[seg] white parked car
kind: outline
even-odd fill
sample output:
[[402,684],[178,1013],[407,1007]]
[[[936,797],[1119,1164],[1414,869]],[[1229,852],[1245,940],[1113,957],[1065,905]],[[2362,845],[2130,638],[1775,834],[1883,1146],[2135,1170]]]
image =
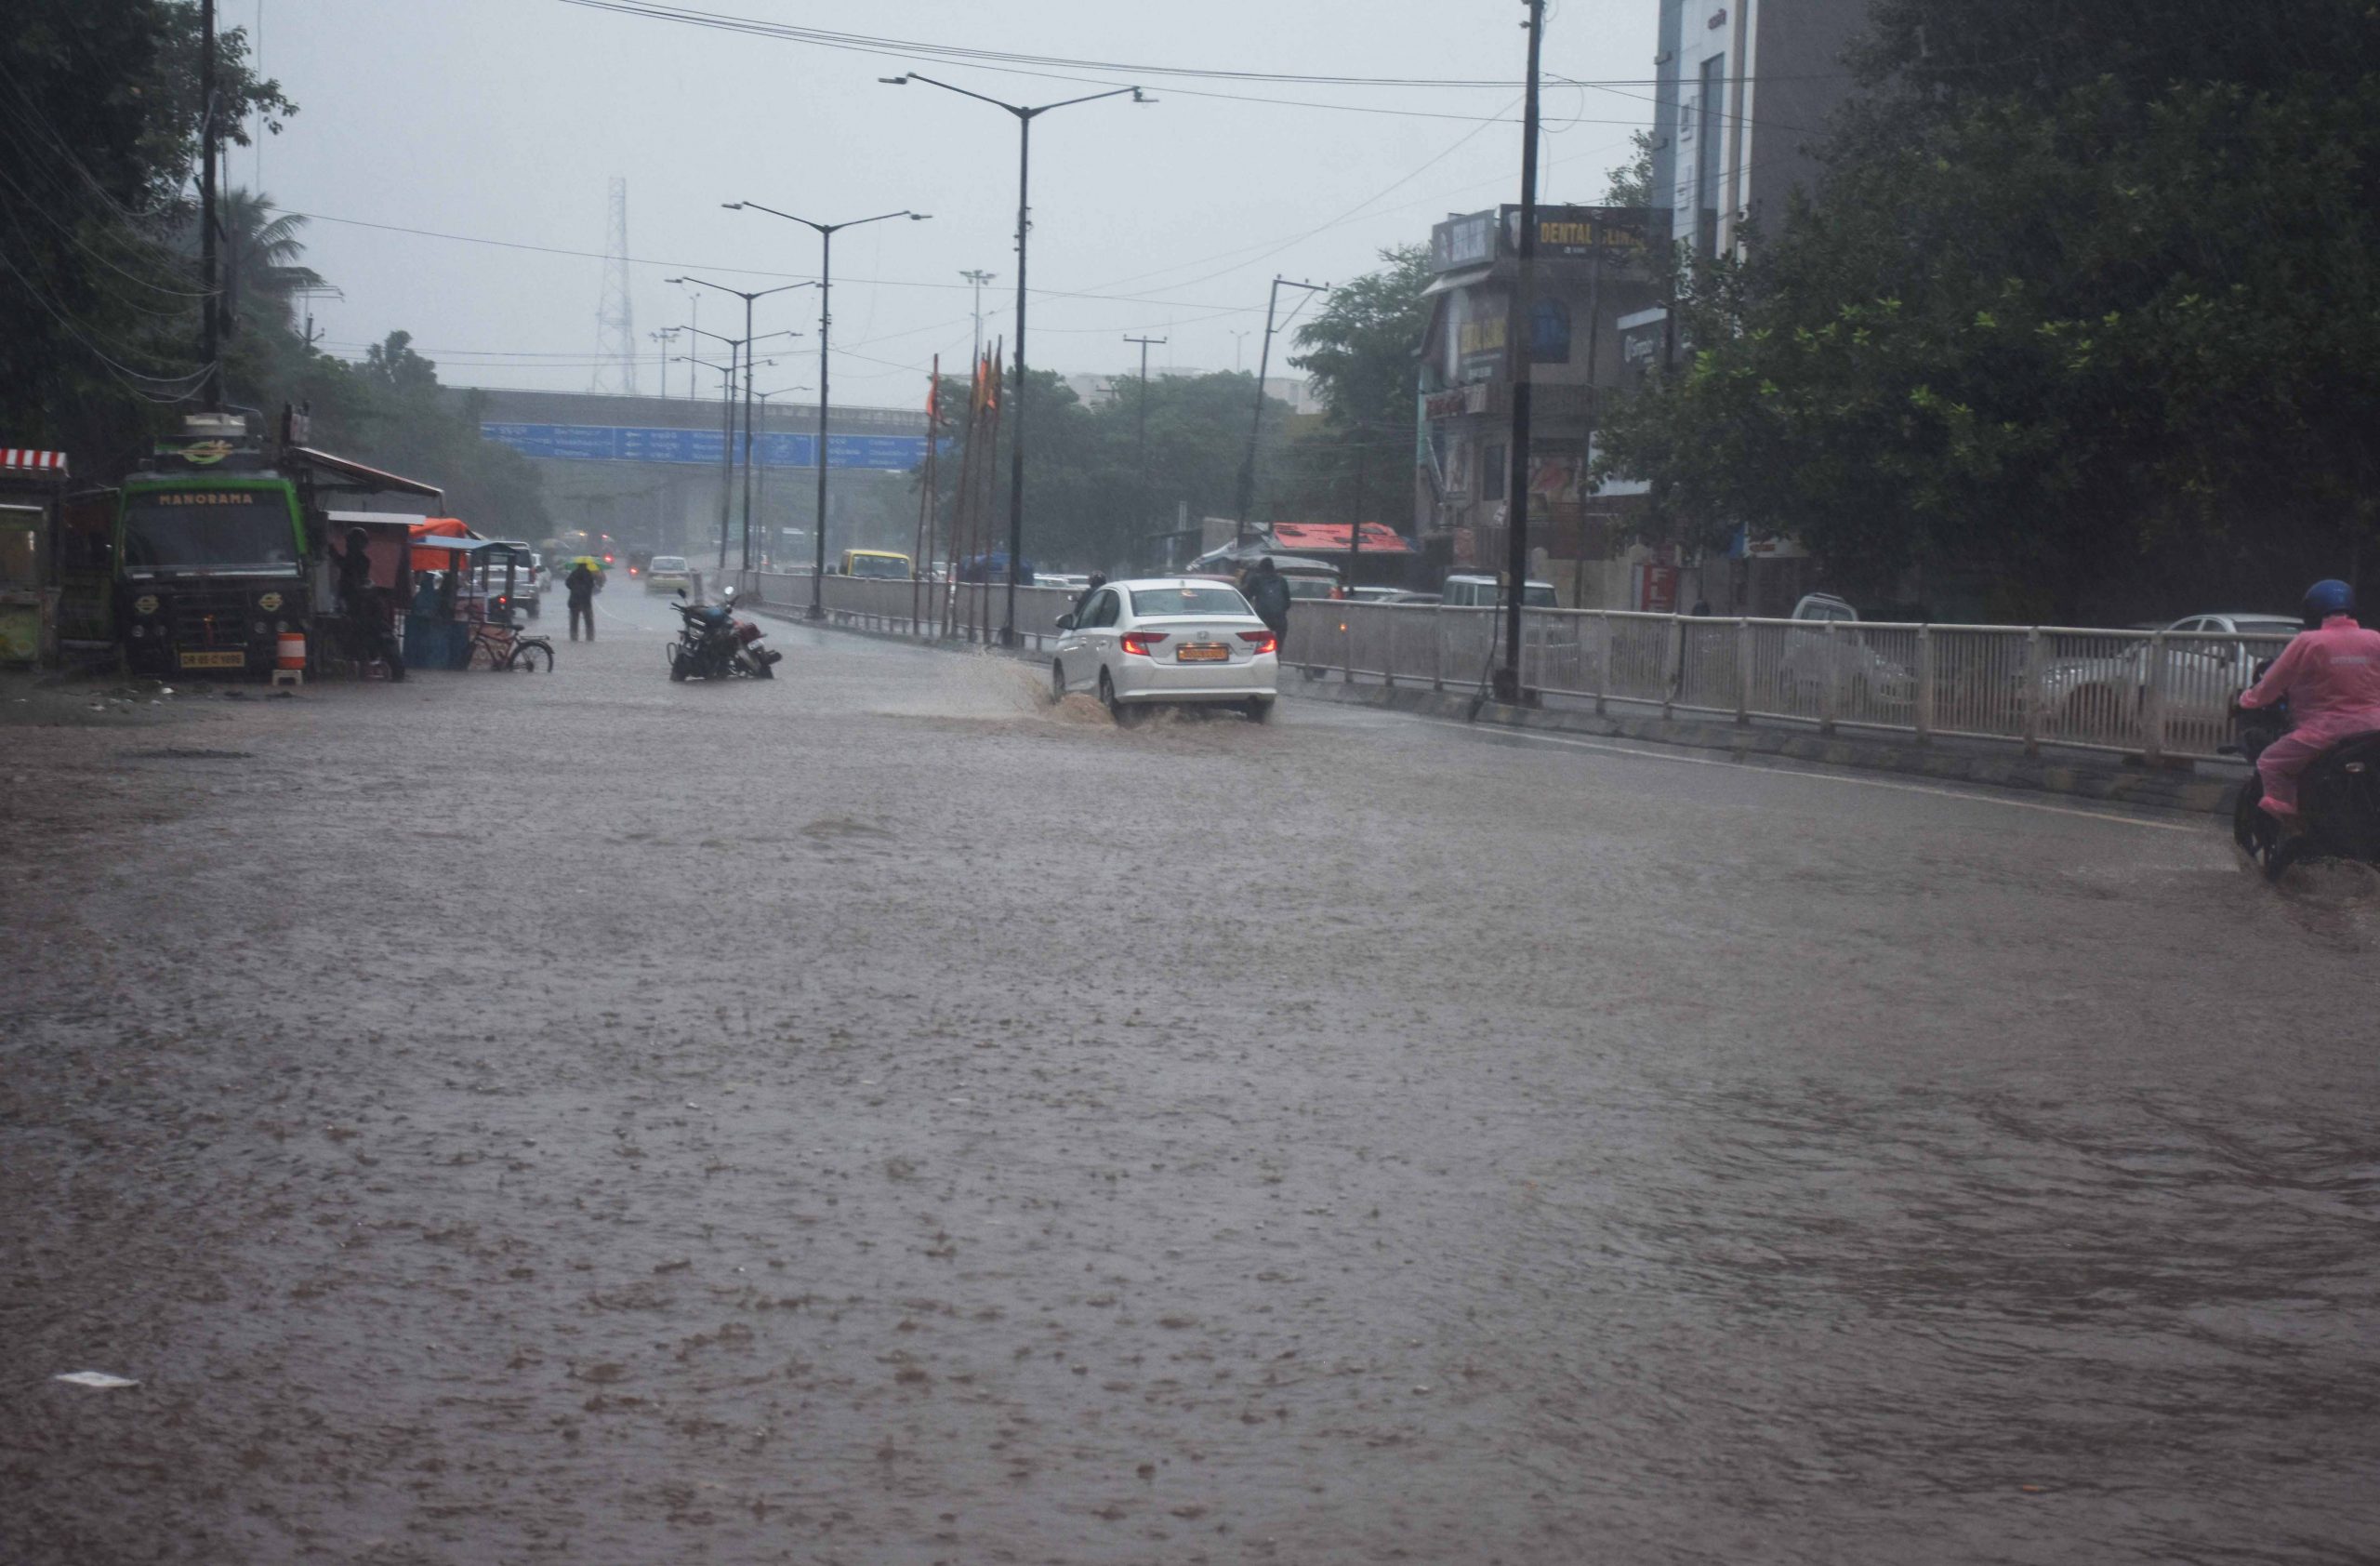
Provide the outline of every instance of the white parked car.
[[1268,718],[1277,694],[1277,645],[1276,637],[1232,585],[1200,577],[1165,577],[1112,582],[1098,590],[1078,614],[1061,615],[1051,670],[1051,698],[1060,701],[1071,691],[1092,691],[1120,723],[1156,705],[1236,705],[1257,723]]
[[[1790,711],[1808,713],[1819,710],[1821,690],[1831,682],[1841,716],[1855,721],[1905,709],[1914,702],[1915,678],[1910,668],[1870,646],[1860,630],[1858,614],[1847,602],[1832,594],[1814,593],[1801,597],[1790,616],[1796,628],[1786,630],[1778,668],[1779,694]],[[1822,630],[1829,622],[1844,628],[1830,635]]]

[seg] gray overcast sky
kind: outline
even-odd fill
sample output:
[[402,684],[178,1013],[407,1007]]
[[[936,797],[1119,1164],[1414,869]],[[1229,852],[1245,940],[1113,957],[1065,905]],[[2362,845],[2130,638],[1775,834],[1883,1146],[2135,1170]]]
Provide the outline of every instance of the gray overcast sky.
[[[934,220],[875,224],[838,237],[833,380],[837,404],[914,405],[932,354],[963,365],[971,332],[964,267],[998,273],[985,299],[987,337],[1012,329],[1017,131],[1012,115],[928,86],[886,86],[877,78],[914,68],[1009,101],[1045,102],[1137,79],[1160,101],[1085,103],[1034,122],[1030,359],[1037,367],[1111,373],[1134,362],[1126,333],[1168,337],[1152,367],[1231,368],[1239,328],[1252,370],[1272,273],[1339,282],[1369,269],[1382,246],[1423,239],[1437,218],[1516,198],[1519,126],[1517,88],[1315,86],[1090,73],[1094,84],[838,50],[533,0],[219,0],[225,24],[260,28],[261,61],[301,110],[261,151],[261,186],[284,208],[313,214],[308,258],[346,297],[316,307],[326,347],[349,358],[392,328],[408,329],[448,383],[585,390],[592,374],[602,261],[356,226],[364,223],[601,254],[610,176],[626,177],[640,391],[657,389],[658,350],[643,334],[694,318],[684,293],[663,279],[688,270],[747,289],[816,273],[818,243],[808,229],[720,205],[746,198],[827,222],[911,206]],[[1526,49],[1517,0],[1209,0],[1181,5],[1083,0],[700,0],[705,11],[840,32],[1057,57],[1225,71],[1517,82]],[[1548,30],[1544,199],[1593,202],[1633,128],[1649,124],[1656,0],[1555,0]],[[760,386],[815,382],[816,294],[806,289],[758,304],[757,329],[800,328]],[[740,302],[712,294],[699,307],[704,330],[741,333]],[[1253,97],[1404,111],[1397,115],[1243,100]],[[235,149],[234,181],[256,183],[258,154]],[[673,394],[688,385],[683,364],[668,367]]]

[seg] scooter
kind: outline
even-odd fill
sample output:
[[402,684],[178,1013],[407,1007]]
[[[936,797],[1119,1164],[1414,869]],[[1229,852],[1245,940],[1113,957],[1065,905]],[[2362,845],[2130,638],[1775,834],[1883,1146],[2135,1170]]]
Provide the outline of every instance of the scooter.
[[[763,632],[754,621],[734,617],[731,611],[736,590],[723,588],[720,604],[681,602],[673,605],[681,617],[681,635],[667,648],[670,678],[674,683],[694,678],[709,680],[734,677],[774,679],[774,665],[782,660],[782,653],[760,645]],[[678,590],[679,600],[686,599],[685,589]]]
[[[2234,801],[2234,841],[2268,881],[2278,882],[2292,865],[2316,859],[2338,859],[2380,866],[2380,731],[2348,736],[2317,756],[2298,777],[2301,830],[2289,833],[2278,819],[2259,807],[2264,794],[2260,776],[2252,770]],[[2229,748],[2254,765],[2261,752],[2291,728],[2285,703],[2277,709],[2241,709],[2233,703],[2238,743]],[[2267,666],[2260,663],[2255,673],[2261,679]]]

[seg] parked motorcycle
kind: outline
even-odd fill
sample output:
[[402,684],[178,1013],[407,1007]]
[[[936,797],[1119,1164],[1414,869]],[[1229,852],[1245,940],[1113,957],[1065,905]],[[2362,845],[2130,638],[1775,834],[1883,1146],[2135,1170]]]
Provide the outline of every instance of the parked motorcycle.
[[[2316,757],[2298,777],[2298,804],[2303,829],[2292,834],[2259,805],[2264,793],[2260,776],[2252,770],[2234,801],[2234,841],[2269,881],[2278,881],[2292,865],[2323,857],[2380,866],[2380,732],[2348,736]],[[2230,748],[2254,765],[2260,753],[2292,727],[2286,709],[2241,709],[2234,705],[2239,743]],[[2261,679],[2269,659],[2254,670]]]
[[734,617],[731,611],[736,590],[726,588],[718,604],[685,602],[685,589],[678,590],[679,603],[673,605],[681,617],[681,635],[668,648],[670,679],[774,678],[774,670],[784,655],[760,645],[763,632],[754,621]]

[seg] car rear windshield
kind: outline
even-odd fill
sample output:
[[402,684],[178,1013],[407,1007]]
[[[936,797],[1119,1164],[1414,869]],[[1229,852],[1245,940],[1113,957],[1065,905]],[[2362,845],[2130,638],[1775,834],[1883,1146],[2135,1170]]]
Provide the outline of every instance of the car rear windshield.
[[295,565],[297,559],[296,538],[289,507],[284,496],[273,491],[196,490],[139,494],[127,499],[124,511],[124,564],[130,569],[226,568]]
[[1247,617],[1252,613],[1243,596],[1233,588],[1220,585],[1212,586],[1141,589],[1130,590],[1133,613],[1138,617],[1210,615]]
[[684,572],[688,566],[684,557],[656,556],[650,563],[650,570],[656,572]]

